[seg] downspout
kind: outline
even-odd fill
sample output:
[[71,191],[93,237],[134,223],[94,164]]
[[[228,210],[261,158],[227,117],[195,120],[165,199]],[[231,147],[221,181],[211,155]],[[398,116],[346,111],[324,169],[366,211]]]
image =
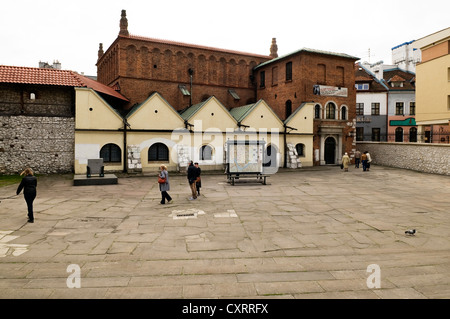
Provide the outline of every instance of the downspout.
[[288,154],[287,145],[287,128],[286,124],[283,125],[284,129],[284,151],[285,155],[284,159],[284,163],[283,167],[286,168],[287,168],[287,158]]
[[127,127],[130,128],[131,128],[130,124],[127,122],[126,118],[123,118],[124,127],[123,128],[124,133],[123,142],[123,147],[124,151],[123,158],[123,173],[126,173],[127,171],[127,164],[128,160],[127,153]]

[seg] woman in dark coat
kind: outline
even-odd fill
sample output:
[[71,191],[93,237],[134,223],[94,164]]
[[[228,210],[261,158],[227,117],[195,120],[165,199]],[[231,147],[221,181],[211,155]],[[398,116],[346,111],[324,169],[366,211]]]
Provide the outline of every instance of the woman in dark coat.
[[33,223],[34,221],[33,206],[33,202],[36,197],[37,180],[32,171],[31,168],[27,168],[19,175],[25,175],[22,180],[17,189],[16,195],[19,195],[23,188],[24,197],[27,204],[28,210],[28,222]]
[[168,201],[168,205],[172,203],[172,199],[168,192],[170,189],[169,179],[169,175],[167,169],[168,168],[164,165],[161,165],[160,168],[160,175],[159,175],[161,178],[165,178],[165,183],[160,183],[159,185],[162,197],[161,202],[161,204],[165,204],[165,199],[169,200]]

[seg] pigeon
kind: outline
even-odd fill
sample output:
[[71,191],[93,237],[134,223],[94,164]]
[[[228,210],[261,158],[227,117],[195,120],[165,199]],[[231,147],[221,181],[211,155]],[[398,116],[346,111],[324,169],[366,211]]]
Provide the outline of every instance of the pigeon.
[[407,235],[415,235],[416,231],[417,230],[413,229],[411,230],[406,230],[405,233]]

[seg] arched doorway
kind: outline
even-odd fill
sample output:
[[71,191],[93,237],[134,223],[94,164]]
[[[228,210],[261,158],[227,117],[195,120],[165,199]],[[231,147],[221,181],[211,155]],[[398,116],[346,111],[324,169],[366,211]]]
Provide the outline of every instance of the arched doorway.
[[332,137],[328,137],[325,141],[325,153],[324,151],[325,164],[335,164],[336,146],[336,140]]

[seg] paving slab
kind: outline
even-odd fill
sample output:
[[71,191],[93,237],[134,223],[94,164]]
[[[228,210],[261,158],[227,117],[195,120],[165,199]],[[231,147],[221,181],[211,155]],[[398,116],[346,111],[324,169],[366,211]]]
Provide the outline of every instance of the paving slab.
[[[174,200],[172,204],[161,205],[159,188],[153,175],[131,177],[118,173],[118,184],[106,185],[73,186],[73,174],[38,176],[38,193],[35,203],[35,224],[26,223],[26,205],[22,195],[2,200],[0,208],[0,298],[28,299],[41,298],[55,299],[66,298],[76,299],[141,298],[164,299],[201,298],[366,299],[450,298],[450,180],[448,176],[429,174],[374,165],[368,173],[352,167],[345,173],[336,165],[292,170],[282,169],[271,177],[268,185],[248,183],[228,184],[225,175],[205,172],[202,178],[202,194],[196,201],[189,201],[190,191],[184,175],[171,172],[171,195]],[[14,195],[17,184],[0,188],[0,199]],[[379,276],[381,288],[368,287],[368,278],[372,275]],[[69,288],[66,281],[74,276],[80,279],[80,288]],[[69,265],[79,266],[79,273],[67,271]],[[407,229],[417,229],[415,236],[405,235]],[[370,265],[377,265],[380,272],[374,273]]]

